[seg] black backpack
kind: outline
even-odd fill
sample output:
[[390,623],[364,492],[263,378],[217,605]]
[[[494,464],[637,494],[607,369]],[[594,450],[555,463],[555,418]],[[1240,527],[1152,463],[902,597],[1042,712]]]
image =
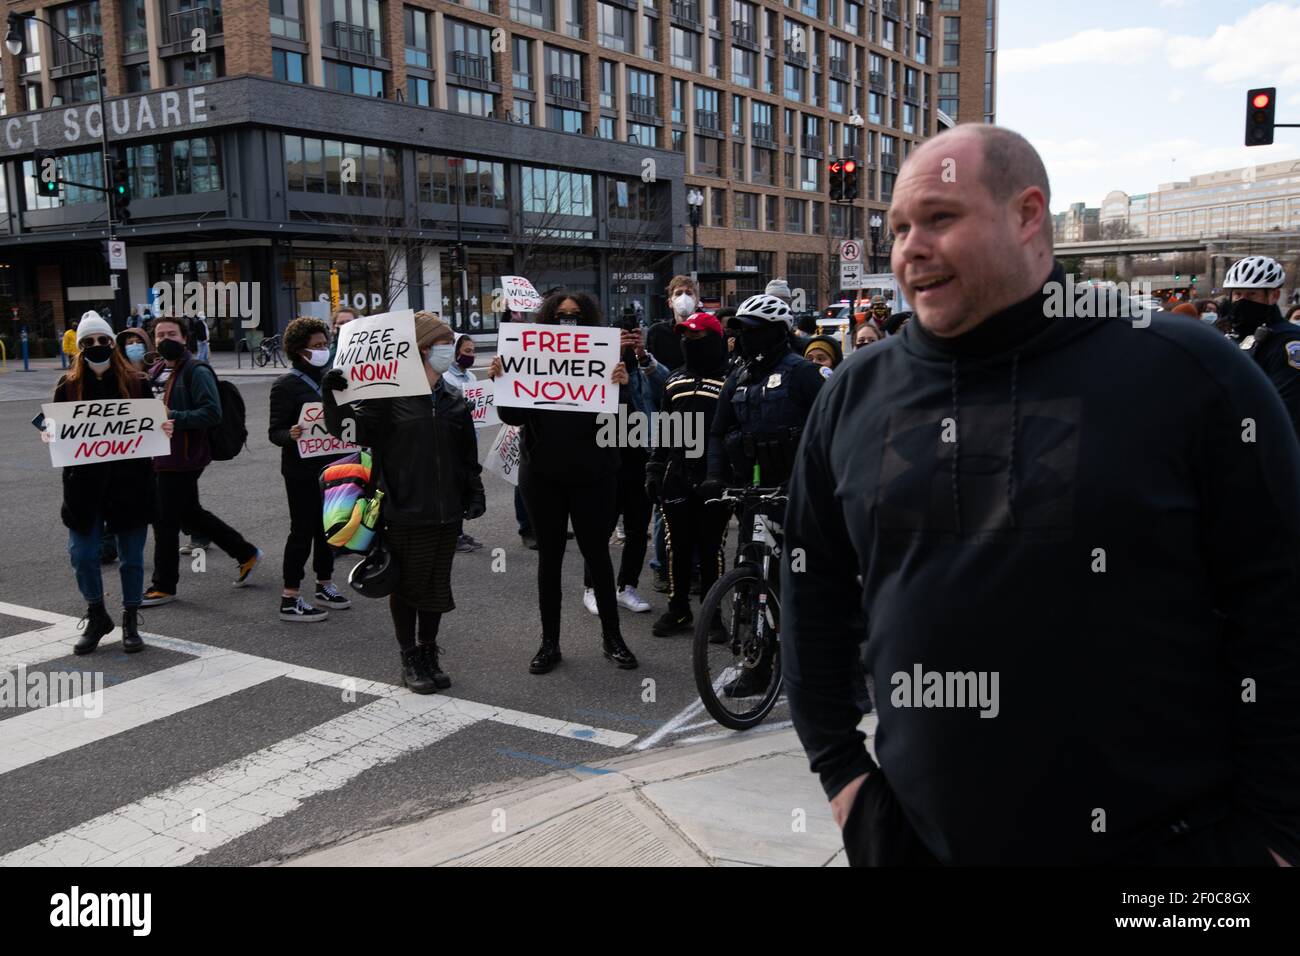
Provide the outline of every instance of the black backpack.
[[246,445],[248,434],[246,423],[246,406],[241,394],[236,386],[217,377],[214,369],[207,363],[192,360],[186,365],[207,367],[216,381],[221,409],[221,421],[207,430],[212,460],[227,461],[236,457]]

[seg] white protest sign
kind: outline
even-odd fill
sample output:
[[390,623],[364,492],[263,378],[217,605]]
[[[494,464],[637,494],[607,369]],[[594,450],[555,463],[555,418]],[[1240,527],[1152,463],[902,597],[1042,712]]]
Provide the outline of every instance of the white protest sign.
[[468,384],[464,390],[464,396],[470,409],[475,428],[484,428],[499,424],[500,420],[495,407],[494,384],[491,379]]
[[499,475],[512,485],[518,485],[522,446],[522,429],[518,426],[505,426],[500,429],[489,450],[483,466],[486,470]]
[[516,323],[501,323],[498,340],[498,352],[503,370],[496,387],[495,401],[499,407],[517,407],[589,412],[617,412],[619,388],[610,381],[613,369],[619,360],[620,330],[616,328]]
[[503,289],[507,299],[507,311],[530,313],[541,311],[542,298],[530,281],[526,278],[521,276],[502,276]]
[[328,432],[325,421],[322,403],[318,402],[303,403],[298,424],[303,430],[296,442],[299,458],[306,458],[346,454],[359,450],[360,446],[335,437]]
[[338,401],[350,403],[358,400],[430,394],[430,389],[415,341],[414,312],[408,309],[353,320],[340,327],[335,367],[343,369],[348,381],[348,390],[338,394]]
[[170,454],[170,440],[161,430],[161,425],[168,417],[162,400],[148,399],[78,401],[42,404],[42,412],[45,418],[52,464],[55,468],[128,459],[160,457]]

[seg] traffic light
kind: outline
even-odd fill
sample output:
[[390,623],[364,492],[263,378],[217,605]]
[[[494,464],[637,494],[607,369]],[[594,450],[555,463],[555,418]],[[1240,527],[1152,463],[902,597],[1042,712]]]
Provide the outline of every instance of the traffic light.
[[829,198],[833,201],[842,201],[845,183],[844,176],[844,163],[837,159],[829,162],[828,169]]
[[1192,275],[1190,279],[1190,284],[1194,287],[1197,283],[1197,275]]
[[38,194],[51,197],[56,197],[60,195],[61,189],[57,158],[53,152],[44,150],[36,150],[33,155],[34,174]]
[[453,271],[466,271],[468,268],[468,252],[467,247],[462,244],[457,244],[452,248],[451,265]]
[[113,159],[113,178],[114,182],[112,195],[113,203],[114,218],[117,222],[125,224],[130,222],[130,194],[127,168],[125,162],[120,159]]
[[857,162],[851,158],[842,162],[842,196],[845,201],[852,202],[858,198],[859,190],[860,172]]
[[1276,88],[1260,88],[1251,90],[1247,93],[1247,113],[1245,139],[1246,147],[1268,145],[1274,142],[1275,111],[1276,103]]

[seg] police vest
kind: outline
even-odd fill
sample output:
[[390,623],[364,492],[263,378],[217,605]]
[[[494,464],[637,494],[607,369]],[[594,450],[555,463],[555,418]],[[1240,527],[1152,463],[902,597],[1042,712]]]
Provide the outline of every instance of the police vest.
[[760,375],[743,373],[731,397],[732,409],[739,426],[727,436],[728,457],[737,471],[736,477],[747,484],[751,481],[753,465],[760,466],[760,482],[767,486],[785,483],[792,469],[796,450],[807,416],[807,410],[795,404],[790,395],[792,371],[806,360],[788,351],[772,368]]

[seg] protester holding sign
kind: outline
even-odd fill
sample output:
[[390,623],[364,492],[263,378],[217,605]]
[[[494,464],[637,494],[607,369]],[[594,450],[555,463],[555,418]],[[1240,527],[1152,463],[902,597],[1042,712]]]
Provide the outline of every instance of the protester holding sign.
[[[397,567],[398,584],[388,603],[401,653],[403,683],[414,692],[426,694],[451,686],[450,678],[441,670],[437,640],[442,616],[455,608],[451,587],[451,569],[460,522],[483,516],[486,506],[474,428],[464,399],[442,379],[452,362],[453,332],[433,313],[421,312],[413,317],[413,343],[425,374],[425,395],[349,400],[357,386],[342,367],[329,370],[323,378],[325,418],[331,433],[371,448],[379,471],[378,489],[384,493],[382,508],[383,538]],[[371,323],[384,317],[372,317],[352,324]],[[342,361],[347,346],[340,347],[339,356]]]
[[[123,612],[122,622],[123,650],[136,653],[144,646],[138,631],[138,613],[143,591],[143,555],[152,503],[152,463],[148,457],[137,457],[66,466],[62,470],[63,502],[60,516],[69,531],[69,550],[77,585],[88,606],[82,635],[74,645],[74,654],[90,654],[114,626],[105,606],[101,566],[101,534],[108,533],[117,536]],[[76,343],[80,350],[67,374],[59,380],[53,396],[56,403],[104,400],[106,405],[118,404],[118,400],[137,400],[151,397],[145,377],[132,369],[117,349],[111,326],[96,313],[88,311],[77,328]],[[76,442],[47,429],[46,438],[55,442]]]
[[[529,666],[532,674],[548,673],[560,660],[561,572],[570,520],[591,576],[601,622],[605,657],[624,669],[636,668],[638,662],[621,635],[608,541],[615,524],[619,454],[616,447],[601,447],[597,440],[599,426],[595,412],[497,406],[502,422],[524,428],[520,485],[538,542],[538,599],[542,628],[541,646]],[[599,304],[587,293],[558,292],[545,299],[539,319],[540,326],[564,324],[597,330],[605,325]],[[611,365],[608,382],[621,386],[628,382],[627,368],[619,361]],[[493,359],[490,375],[496,380],[505,371],[501,355]]]
[[156,318],[152,332],[162,361],[149,372],[154,383],[162,383],[161,394],[170,418],[162,426],[171,443],[171,455],[154,460],[157,486],[157,506],[154,525],[155,543],[153,581],[143,600],[143,606],[157,606],[175,600],[179,578],[179,533],[183,528],[196,537],[216,544],[239,564],[234,587],[244,587],[263,552],[245,540],[240,533],[201,506],[197,482],[212,459],[208,430],[221,422],[222,408],[216,377],[210,366],[197,362],[186,348],[188,323],[184,317],[166,315]]
[[[460,334],[456,339],[454,345],[454,362],[443,377],[445,382],[466,397],[473,417],[475,406],[469,399],[468,392],[478,383],[472,369],[475,358],[476,345],[468,334]],[[482,549],[482,543],[465,533],[462,526],[457,542],[457,551],[463,553]],[[481,427],[479,422],[475,421],[475,427]]]
[[[285,354],[290,358],[292,370],[276,379],[270,392],[269,441],[281,447],[281,474],[284,480],[290,517],[290,529],[283,556],[283,586],[279,614],[283,622],[315,622],[328,618],[328,609],[344,609],[351,606],[350,600],[335,588],[332,578],[334,560],[321,517],[323,506],[319,472],[345,453],[303,457],[298,441],[303,435],[302,417],[304,408],[322,402],[321,380],[329,363],[328,329],[320,319],[302,316],[290,322],[283,336]],[[301,597],[300,588],[308,556],[314,554],[315,596],[319,606],[313,606]]]

